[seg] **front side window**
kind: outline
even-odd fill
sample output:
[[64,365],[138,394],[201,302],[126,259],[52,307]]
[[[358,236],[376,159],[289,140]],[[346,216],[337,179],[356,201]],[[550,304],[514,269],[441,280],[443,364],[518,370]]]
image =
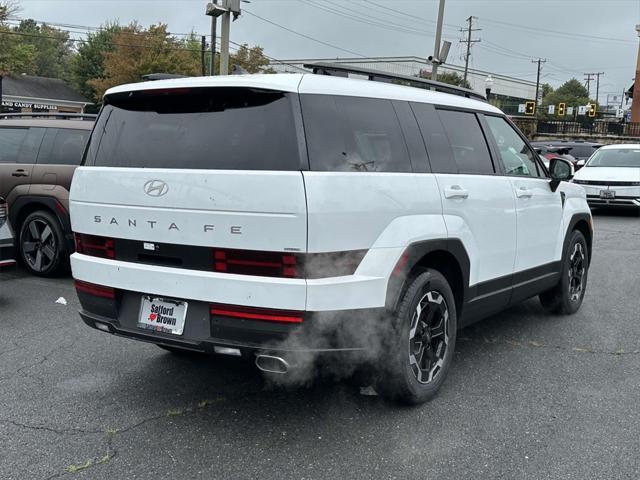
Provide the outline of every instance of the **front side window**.
[[320,171],[364,172],[411,172],[411,166],[406,145],[398,119],[391,100],[354,97],[318,95],[301,95],[305,130],[311,170]]
[[513,128],[504,118],[500,117],[486,115],[485,118],[489,126],[490,131],[496,142],[500,156],[500,160],[504,167],[506,175],[513,176],[518,176],[539,177],[540,175],[535,159],[535,154]]
[[449,141],[456,165],[459,173],[468,174],[491,174],[495,173],[487,143],[475,113],[447,110],[437,110]]

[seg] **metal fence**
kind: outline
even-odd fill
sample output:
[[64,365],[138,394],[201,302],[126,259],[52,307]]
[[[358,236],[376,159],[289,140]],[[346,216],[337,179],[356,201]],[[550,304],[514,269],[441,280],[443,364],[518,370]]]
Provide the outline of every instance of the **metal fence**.
[[518,118],[513,120],[523,132],[528,135],[535,134],[561,134],[573,136],[609,136],[632,137],[640,137],[640,122],[626,123],[615,121],[605,121],[599,120],[582,122],[564,121],[546,121],[531,119]]

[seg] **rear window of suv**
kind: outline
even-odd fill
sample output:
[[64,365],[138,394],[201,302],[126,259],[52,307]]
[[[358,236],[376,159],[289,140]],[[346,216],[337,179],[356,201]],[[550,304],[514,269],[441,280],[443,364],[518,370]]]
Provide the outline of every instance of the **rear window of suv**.
[[152,90],[119,94],[107,97],[90,142],[85,164],[94,166],[160,168],[257,170],[300,170],[300,160],[291,100],[288,94],[274,91],[244,88],[217,88]]

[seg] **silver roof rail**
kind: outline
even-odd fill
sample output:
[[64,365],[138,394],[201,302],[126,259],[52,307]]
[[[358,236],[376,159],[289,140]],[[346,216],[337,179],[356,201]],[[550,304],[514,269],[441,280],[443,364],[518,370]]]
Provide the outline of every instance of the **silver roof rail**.
[[424,89],[431,89],[436,91],[478,100],[487,101],[484,96],[470,89],[432,80],[412,76],[396,74],[370,69],[352,66],[339,63],[319,62],[315,63],[303,64],[305,68],[311,69],[314,74],[344,77],[348,78],[349,74],[353,74],[367,76],[369,81],[376,81],[386,83],[392,83]]

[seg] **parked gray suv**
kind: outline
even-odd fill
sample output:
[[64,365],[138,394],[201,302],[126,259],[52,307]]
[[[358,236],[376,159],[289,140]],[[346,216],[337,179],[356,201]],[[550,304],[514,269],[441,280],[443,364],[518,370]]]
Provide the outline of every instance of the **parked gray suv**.
[[94,115],[1,114],[0,119],[0,196],[5,198],[9,206],[9,221],[16,235],[17,255],[27,270],[36,275],[47,276],[56,275],[68,269],[68,258],[74,247],[68,212],[69,189],[75,169],[81,162],[83,152],[93,126]]

